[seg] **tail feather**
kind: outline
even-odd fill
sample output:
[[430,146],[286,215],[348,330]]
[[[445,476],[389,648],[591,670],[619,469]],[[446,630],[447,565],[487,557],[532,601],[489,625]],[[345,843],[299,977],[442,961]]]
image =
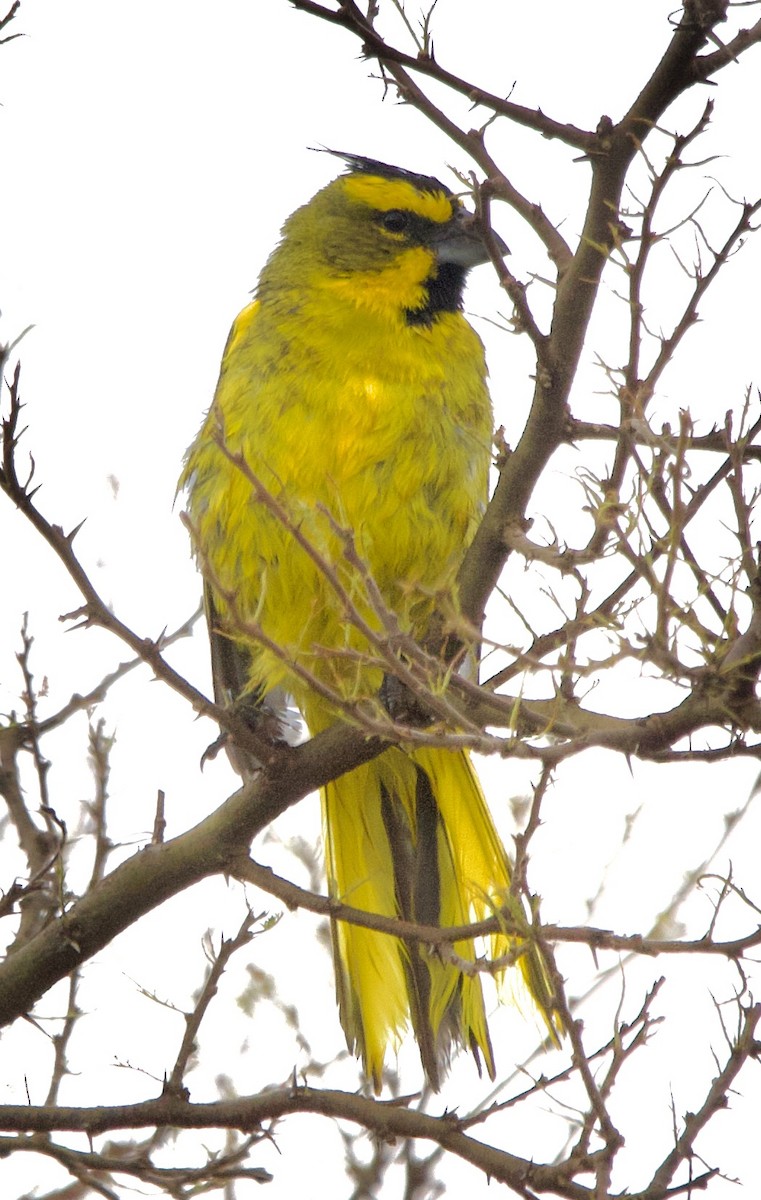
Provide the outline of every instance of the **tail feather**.
[[[344,922],[332,922],[332,934],[339,1013],[350,1051],[361,1055],[367,1075],[372,1078],[376,1091],[380,1091],[383,1062],[388,1043],[398,1044],[407,1022],[408,1006],[406,980],[399,939]],[[329,889],[332,896],[359,909],[382,915],[397,915],[393,860],[381,813],[382,794],[380,777],[371,762],[328,784],[323,791],[323,826]]]
[[[511,865],[490,817],[474,770],[466,753],[424,748],[408,754],[393,747],[376,759],[328,784],[322,797],[328,879],[331,895],[369,912],[431,925],[461,925],[488,915],[507,902]],[[340,1016],[350,1049],[362,1056],[365,1071],[379,1091],[386,1049],[397,1046],[408,1024],[412,1024],[426,1074],[433,1088],[439,1087],[454,1047],[470,1048],[480,1069],[482,1057],[490,1077],[494,1078],[494,1060],[479,977],[443,960],[432,947],[342,922],[333,923],[333,943]],[[552,1031],[552,994],[541,954],[530,944],[519,960],[523,974]],[[503,955],[517,941],[500,932],[492,938],[492,954]],[[472,940],[455,943],[455,953],[467,963],[476,959]]]
[[[421,813],[419,777],[416,783],[415,810],[415,829],[417,833],[417,845],[403,804],[399,803],[398,797],[381,782],[381,812],[391,851],[397,914],[407,920],[433,924],[438,921],[438,871],[435,859],[431,854],[431,813]],[[424,1069],[429,1079],[436,1080],[438,1076],[438,1056],[434,1034],[428,1015],[431,1003],[431,974],[416,945],[398,942],[405,976],[410,1016]],[[421,861],[425,856],[434,867],[427,877],[420,870]]]
[[[415,752],[415,757],[430,779],[456,858],[456,875],[465,885],[470,915],[456,921],[443,918],[441,924],[462,923],[471,917],[478,921],[489,917],[502,907],[520,924],[525,922],[526,916],[521,902],[510,893],[512,874],[511,863],[490,815],[478,778],[468,755],[423,748]],[[558,1044],[562,1025],[553,1000],[553,989],[542,953],[533,941],[521,944],[519,938],[498,932],[490,938],[491,958],[497,959],[521,948],[518,965],[526,986],[544,1020],[552,1043]],[[458,954],[467,943],[458,943],[455,947]]]

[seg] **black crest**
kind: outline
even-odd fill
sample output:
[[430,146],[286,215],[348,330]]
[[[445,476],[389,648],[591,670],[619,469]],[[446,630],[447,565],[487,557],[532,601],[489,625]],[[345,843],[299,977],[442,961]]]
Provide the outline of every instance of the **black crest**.
[[447,196],[452,195],[452,191],[435,177],[423,175],[370,158],[350,153],[338,151],[325,147],[311,147],[313,149],[330,154],[340,159],[347,165],[350,173],[361,173],[391,179],[399,179],[409,183],[420,191],[433,193],[440,192]]

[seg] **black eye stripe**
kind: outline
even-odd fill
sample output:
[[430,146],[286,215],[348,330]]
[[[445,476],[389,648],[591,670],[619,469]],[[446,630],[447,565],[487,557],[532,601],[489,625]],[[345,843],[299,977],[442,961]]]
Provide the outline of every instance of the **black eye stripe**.
[[383,227],[391,232],[398,233],[406,231],[411,226],[411,215],[403,210],[389,210],[382,215],[381,222]]
[[440,228],[440,223],[432,220],[417,213],[404,209],[392,209],[383,211],[375,211],[374,220],[380,228],[393,234],[406,234],[409,240],[423,245],[427,244],[434,232]]

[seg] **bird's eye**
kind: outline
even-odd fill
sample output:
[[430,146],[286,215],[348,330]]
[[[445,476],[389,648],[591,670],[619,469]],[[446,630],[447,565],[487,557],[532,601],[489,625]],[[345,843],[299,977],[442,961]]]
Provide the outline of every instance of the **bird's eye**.
[[402,233],[409,227],[409,214],[401,210],[391,210],[383,214],[382,220],[382,224],[385,229],[393,233]]

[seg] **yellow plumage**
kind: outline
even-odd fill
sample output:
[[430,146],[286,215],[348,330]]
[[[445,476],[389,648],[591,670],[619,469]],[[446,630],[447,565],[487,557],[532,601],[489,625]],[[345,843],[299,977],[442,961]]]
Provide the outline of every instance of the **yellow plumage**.
[[[461,204],[437,181],[352,157],[349,169],[291,217],[260,279],[256,299],[236,319],[227,344],[214,404],[189,454],[181,483],[188,488],[190,518],[207,584],[216,693],[227,703],[246,693],[263,707],[276,688],[292,694],[313,734],[336,720],[330,694],[350,700],[376,695],[383,677],[361,625],[377,631],[381,622],[363,579],[345,554],[340,529],[352,529],[357,552],[404,631],[421,638],[435,608],[452,603],[456,571],[485,504],[491,440],[491,414],[481,342],[459,311],[467,267],[485,260],[485,252]],[[446,926],[485,916],[505,902],[511,871],[467,755],[447,750],[395,748],[325,787],[322,799],[330,894],[367,911]],[[428,1078],[437,1087],[452,1044],[465,1044],[494,1071],[480,982],[424,947],[340,922],[333,927],[337,986],[343,1030],[378,1088],[386,1050],[412,1021]],[[541,959],[531,948],[520,960],[524,975],[552,1030],[551,995]],[[512,942],[498,935],[492,952],[505,954]],[[470,942],[455,947],[462,959],[474,959]]]

